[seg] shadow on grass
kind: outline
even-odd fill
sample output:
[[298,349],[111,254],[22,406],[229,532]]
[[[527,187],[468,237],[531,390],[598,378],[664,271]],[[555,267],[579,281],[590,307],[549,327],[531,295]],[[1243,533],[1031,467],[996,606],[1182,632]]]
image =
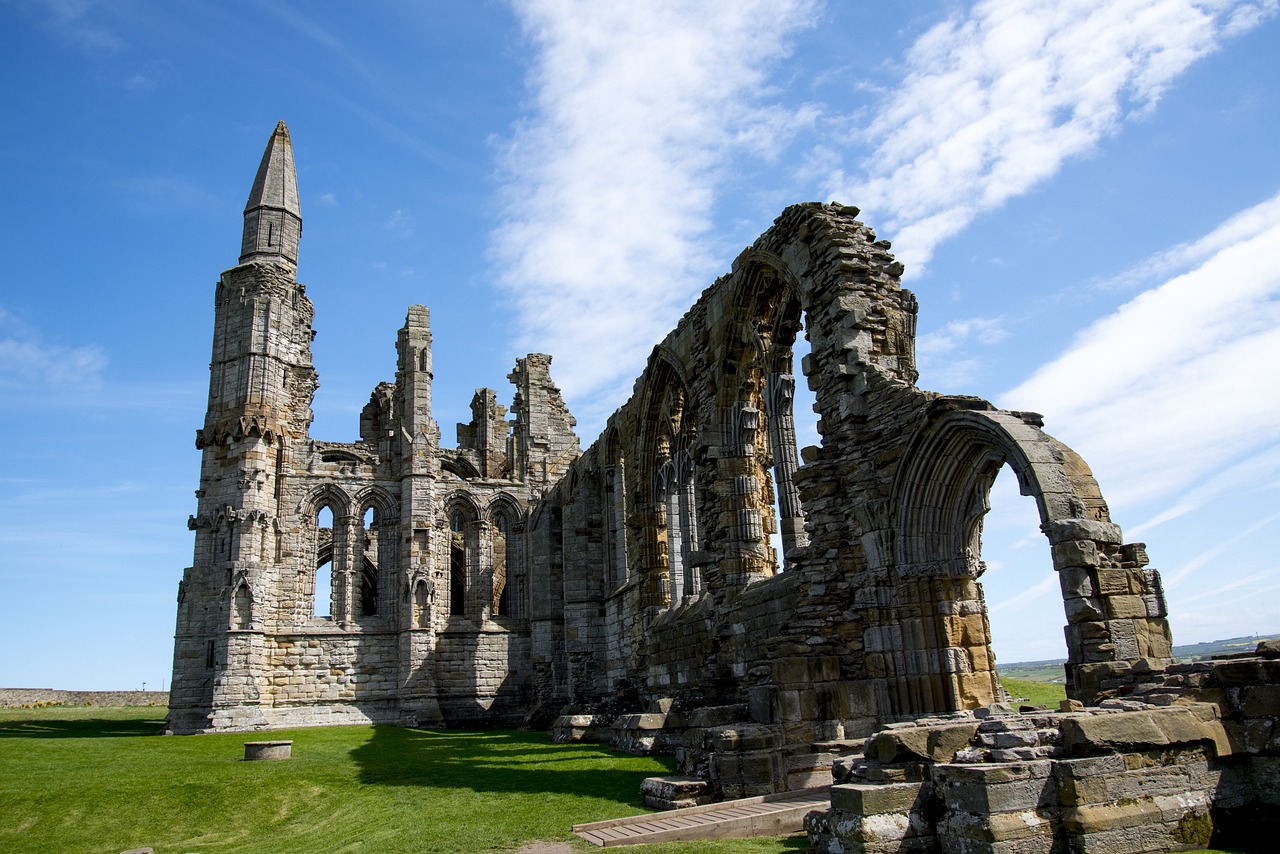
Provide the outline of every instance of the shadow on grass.
[[163,711],[155,719],[125,719],[121,720],[92,718],[66,720],[48,719],[0,721],[0,738],[87,738],[155,736],[161,732],[164,724]]
[[[510,731],[427,731],[378,725],[371,740],[351,752],[359,767],[362,784],[448,788],[467,788],[483,792],[550,793],[595,797],[640,807],[639,787],[644,778],[665,772],[636,757],[621,757],[597,745],[559,745],[550,743],[545,733]],[[634,759],[648,767],[643,770],[618,769],[618,764]],[[656,760],[668,766],[665,773],[669,773],[674,762],[665,758]]]

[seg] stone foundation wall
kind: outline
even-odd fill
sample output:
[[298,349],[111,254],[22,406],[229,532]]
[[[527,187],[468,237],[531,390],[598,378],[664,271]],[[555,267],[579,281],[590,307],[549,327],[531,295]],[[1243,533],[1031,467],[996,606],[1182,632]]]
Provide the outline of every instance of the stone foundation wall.
[[472,725],[483,722],[488,723],[517,724],[522,721],[530,701],[530,681],[531,640],[527,633],[513,631],[493,623],[487,623],[481,628],[452,628],[439,635],[435,655],[435,671],[441,711],[447,725]]
[[262,704],[267,707],[315,703],[326,705],[342,702],[390,701],[396,697],[396,669],[399,658],[397,638],[393,633],[270,636],[264,639]]

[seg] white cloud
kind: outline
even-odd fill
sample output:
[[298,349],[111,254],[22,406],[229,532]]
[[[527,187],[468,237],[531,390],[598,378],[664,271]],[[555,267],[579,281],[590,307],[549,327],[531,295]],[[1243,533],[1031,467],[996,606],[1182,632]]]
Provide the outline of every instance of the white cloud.
[[989,612],[997,613],[1005,610],[1024,607],[1032,602],[1047,597],[1052,593],[1056,594],[1059,589],[1059,581],[1056,573],[1050,573],[1045,575],[1035,584],[1004,600],[988,605]]
[[92,388],[98,385],[107,360],[101,349],[93,345],[73,347],[45,342],[4,310],[0,308],[0,389],[34,389],[49,387],[63,390]]
[[1112,0],[984,0],[962,15],[953,16],[921,35],[907,55],[903,84],[889,94],[864,133],[875,149],[854,175],[838,170],[830,181],[830,196],[860,206],[893,240],[909,272],[918,274],[938,244],[966,227],[976,216],[1028,191],[1057,172],[1067,159],[1089,152],[1101,139],[1117,132],[1127,117],[1151,109],[1172,80],[1195,61],[1217,49],[1222,39],[1244,32],[1277,11],[1277,0]]
[[[1194,573],[1205,566],[1210,564],[1228,549],[1270,525],[1280,518],[1280,512],[1267,516],[1228,538],[1218,541],[1214,545],[1175,567],[1175,571],[1166,578],[1164,586],[1166,590],[1171,591],[1179,587]],[[1216,594],[1229,588],[1216,584],[1212,590],[1189,598],[1197,599],[1207,595]]]
[[934,389],[949,389],[962,387],[971,383],[982,368],[983,360],[970,354],[972,345],[991,346],[999,343],[1008,337],[1001,317],[987,318],[976,317],[951,321],[942,328],[919,336],[916,347],[922,386]]
[[[1251,465],[1250,460],[1269,459],[1280,436],[1280,397],[1271,368],[1280,363],[1280,206],[1273,200],[1232,219],[1198,244],[1216,249],[1200,266],[1146,291],[1083,331],[1065,353],[999,399],[1001,406],[1053,413],[1048,429],[1081,450],[1099,476],[1114,501],[1158,500],[1177,509],[1156,517],[1162,521],[1178,516],[1226,489],[1238,489],[1275,474],[1275,465]],[[1247,218],[1253,225],[1244,231],[1238,225]]]
[[394,237],[405,238],[413,236],[415,229],[415,219],[410,211],[403,209],[397,209],[389,215],[384,224],[385,230]]
[[[502,219],[492,241],[501,284],[516,302],[524,331],[521,346],[556,351],[555,376],[568,395],[611,394],[616,406],[651,348],[675,322],[692,297],[714,277],[720,262],[707,245],[713,206],[731,156],[772,157],[799,122],[812,119],[811,108],[790,111],[766,104],[768,70],[787,53],[789,36],[811,19],[809,0],[731,2],[603,4],[581,0],[529,0],[515,5],[525,31],[537,52],[530,78],[534,110],[502,150],[505,179]],[[580,419],[606,404],[574,403]]]
[[1280,221],[1280,192],[1268,200],[1234,215],[1208,235],[1199,239],[1178,245],[1156,254],[1118,275],[1105,280],[1099,284],[1105,288],[1128,288],[1145,285],[1161,277],[1168,277],[1203,262],[1221,250],[1264,233]]
[[105,55],[116,54],[126,49],[127,45],[113,30],[96,20],[95,7],[101,5],[88,0],[44,0],[41,4],[48,13],[47,25],[58,36],[87,53]]

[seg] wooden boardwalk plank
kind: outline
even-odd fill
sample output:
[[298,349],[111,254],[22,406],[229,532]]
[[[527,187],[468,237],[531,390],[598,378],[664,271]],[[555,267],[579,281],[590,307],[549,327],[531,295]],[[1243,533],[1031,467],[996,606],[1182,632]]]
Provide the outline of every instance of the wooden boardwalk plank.
[[828,786],[818,788],[693,807],[664,813],[643,815],[573,826],[573,831],[580,837],[599,847],[640,844],[653,842],[746,837],[792,833],[802,830],[804,817],[808,812],[829,802]]

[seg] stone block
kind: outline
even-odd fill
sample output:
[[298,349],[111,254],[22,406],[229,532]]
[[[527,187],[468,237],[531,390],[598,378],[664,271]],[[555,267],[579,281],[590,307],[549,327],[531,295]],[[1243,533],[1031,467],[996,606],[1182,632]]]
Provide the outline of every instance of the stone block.
[[1103,595],[1111,596],[1124,595],[1139,592],[1132,587],[1130,573],[1125,569],[1097,569],[1096,574],[1098,592]]
[[244,743],[244,761],[272,761],[287,760],[291,758],[291,749],[293,742],[289,740],[277,740],[273,741],[257,741]]
[[1071,623],[1095,622],[1104,618],[1103,605],[1095,598],[1071,598],[1064,600],[1064,607],[1067,620]]
[[1280,685],[1272,684],[1268,685],[1253,685],[1245,686],[1241,692],[1240,712],[1246,717],[1280,716]]
[[[1116,620],[1127,619],[1144,619],[1148,616],[1146,602],[1142,596],[1126,594],[1107,596],[1104,600],[1109,617]],[[1132,657],[1137,657],[1136,647]]]
[[646,804],[652,808],[668,810],[688,807],[710,802],[711,798],[707,782],[701,778],[684,776],[647,777],[641,784],[640,790]]
[[748,707],[751,719],[758,723],[765,724],[775,723],[774,711],[776,688],[766,685],[764,686],[753,686],[748,691]]
[[1077,598],[1084,598],[1093,596],[1098,592],[1087,568],[1070,566],[1059,569],[1059,578],[1061,591],[1064,599]]
[[1121,544],[1122,536],[1119,526],[1107,521],[1074,518],[1054,521],[1045,526],[1045,533],[1054,544],[1066,541],[1093,541],[1117,546]]
[[1098,714],[1067,718],[1062,721],[1063,746],[1068,755],[1093,753],[1101,749],[1117,749],[1147,746],[1162,746],[1169,743],[1167,734],[1153,721],[1151,712],[1135,711],[1102,715]]
[[1091,804],[1082,806],[1064,807],[1060,812],[1062,825],[1068,832],[1078,835],[1093,835],[1120,829],[1147,826],[1160,822],[1163,818],[1161,809],[1153,801],[1145,799],[1120,803]]
[[923,727],[912,727],[883,731],[877,734],[867,746],[867,756],[883,763],[889,763],[916,760],[929,760],[937,762],[950,762],[958,751],[968,746],[977,733],[978,723],[974,721],[959,724]]
[[1052,775],[1052,763],[1050,759],[1014,763],[959,765],[940,765],[935,767],[935,776],[943,800],[949,810],[960,810],[977,814],[987,814],[1012,811],[1032,810],[1056,804],[1058,799],[1057,787]]
[[980,815],[964,812],[948,812],[938,824],[940,847],[943,854],[1049,854],[1056,851],[1054,836],[1057,823],[1051,810],[1019,810],[1014,812]]
[[917,782],[878,784],[845,784],[832,786],[830,790],[832,808],[838,811],[860,815],[870,815],[904,813],[913,809],[925,794],[923,790],[925,784]]
[[1072,778],[1069,783],[1060,778],[1058,787],[1059,797],[1063,805],[1071,807],[1180,794],[1190,789],[1190,779],[1184,768],[1176,766],[1158,768],[1144,768],[1117,773],[1093,775]]

